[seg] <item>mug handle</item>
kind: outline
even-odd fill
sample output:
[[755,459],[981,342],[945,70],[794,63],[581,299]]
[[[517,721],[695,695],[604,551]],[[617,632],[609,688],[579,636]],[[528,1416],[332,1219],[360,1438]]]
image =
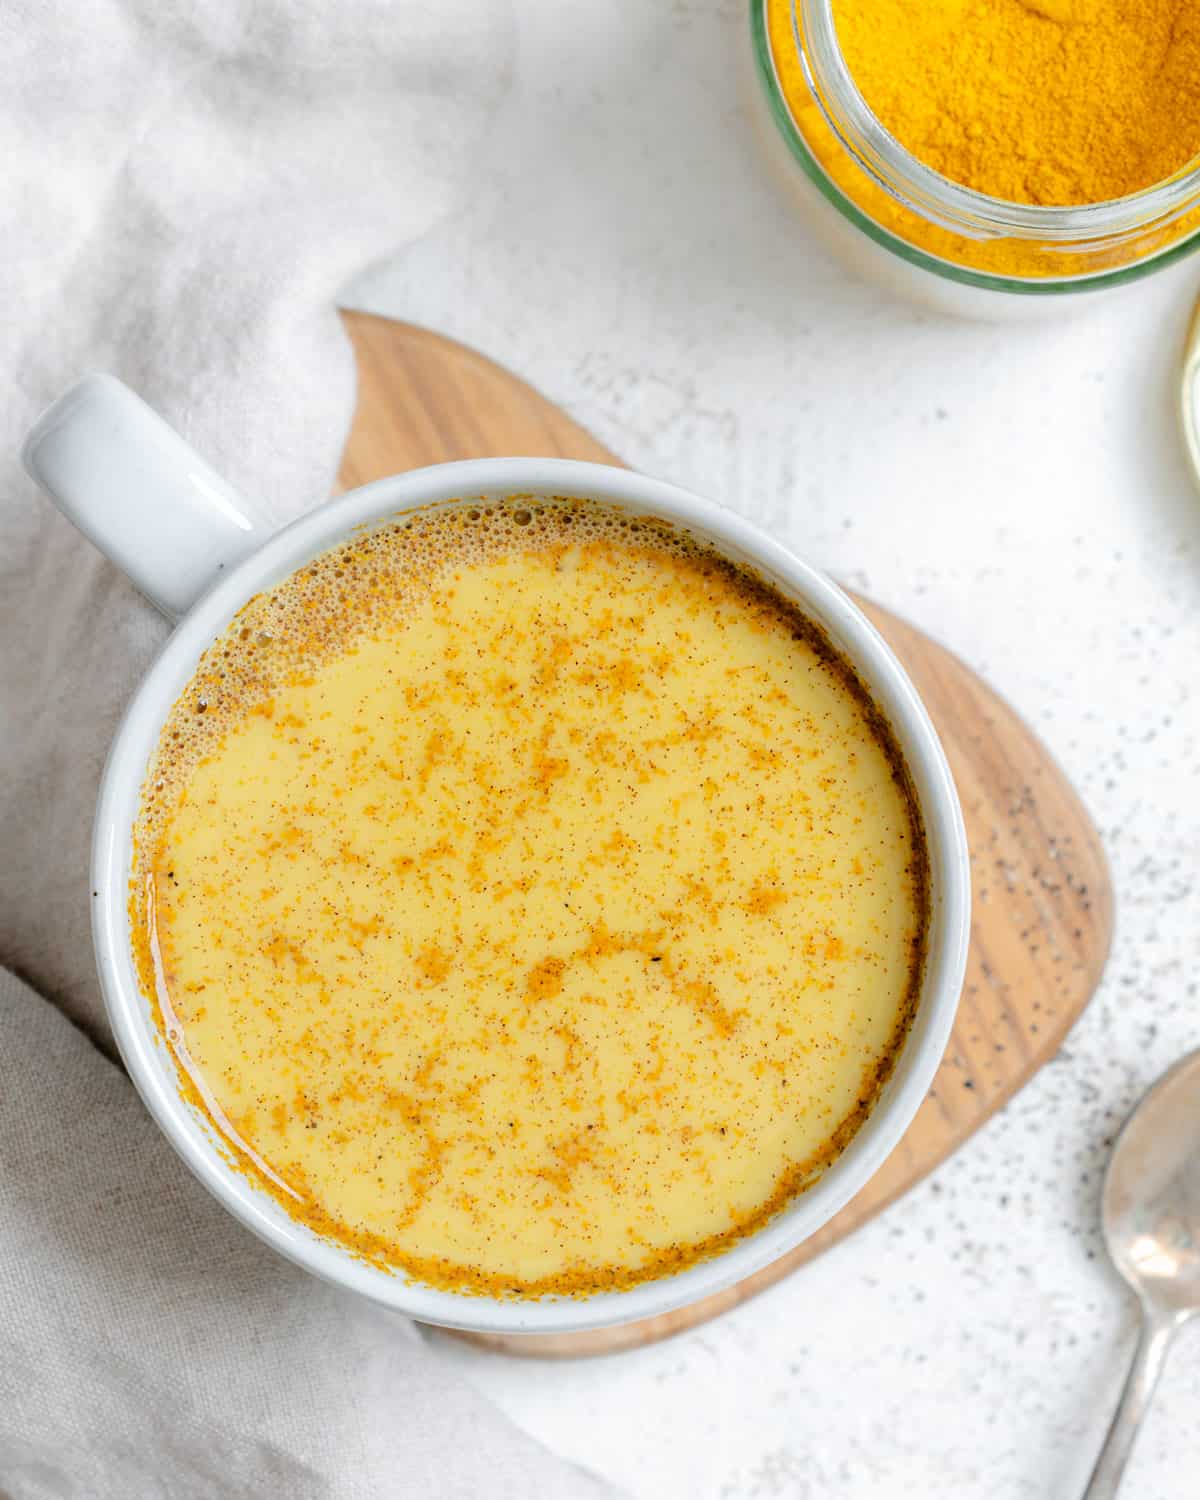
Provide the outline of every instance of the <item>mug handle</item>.
[[22,447],[22,464],[61,512],[126,574],[145,597],[173,622],[181,617],[222,572],[262,545],[274,528],[132,390],[109,374],[92,374],[75,384],[40,417]]

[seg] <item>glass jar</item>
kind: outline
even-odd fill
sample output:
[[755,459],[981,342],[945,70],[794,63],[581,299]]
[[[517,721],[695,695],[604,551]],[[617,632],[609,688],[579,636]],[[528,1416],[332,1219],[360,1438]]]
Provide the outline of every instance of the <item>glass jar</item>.
[[1122,286],[1174,262],[1200,246],[1200,159],[1166,181],[1122,199],[1076,207],[1047,207],[1008,202],[983,195],[943,177],[906,150],[872,113],[848,72],[838,44],[830,0],[750,0],[752,55],[758,82],[754,92],[769,152],[843,254],[861,270],[906,294],[967,315],[1047,312],[1078,303],[1081,296]]

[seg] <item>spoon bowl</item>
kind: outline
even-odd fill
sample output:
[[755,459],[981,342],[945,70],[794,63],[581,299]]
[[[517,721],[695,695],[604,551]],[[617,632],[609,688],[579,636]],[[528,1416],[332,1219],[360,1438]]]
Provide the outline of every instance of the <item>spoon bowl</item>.
[[1108,1250],[1116,1267],[1141,1300],[1144,1325],[1119,1405],[1084,1500],[1109,1500],[1115,1496],[1141,1421],[1147,1409],[1174,1334],[1183,1323],[1200,1311],[1200,1049],[1177,1062],[1143,1097],[1118,1135],[1106,1175],[1102,1200],[1102,1223]]
[[1184,1318],[1200,1311],[1200,1054],[1198,1050],[1178,1062],[1150,1089],[1120,1132],[1106,1175],[1102,1204],[1102,1219],[1108,1250],[1121,1275],[1146,1302]]

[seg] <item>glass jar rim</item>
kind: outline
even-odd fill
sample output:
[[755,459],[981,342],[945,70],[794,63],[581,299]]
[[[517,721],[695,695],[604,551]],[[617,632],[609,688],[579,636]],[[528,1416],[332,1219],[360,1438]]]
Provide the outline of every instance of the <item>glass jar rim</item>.
[[1144,232],[1148,225],[1173,220],[1200,202],[1200,156],[1195,157],[1170,178],[1126,196],[1089,204],[1062,206],[1024,204],[991,197],[947,178],[914,155],[886,128],[870,108],[852,76],[839,46],[833,14],[833,0],[791,0],[792,31],[798,59],[808,86],[830,129],[858,165],[880,188],[926,218],[971,238],[1021,237],[1064,246],[1082,246],[1091,241]]

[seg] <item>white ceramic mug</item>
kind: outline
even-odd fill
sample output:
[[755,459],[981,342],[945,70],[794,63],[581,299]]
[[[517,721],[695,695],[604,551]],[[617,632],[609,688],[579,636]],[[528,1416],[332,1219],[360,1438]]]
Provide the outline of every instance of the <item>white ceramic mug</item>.
[[[563,460],[520,458],[451,463],[387,478],[332,500],[275,534],[137,395],[102,374],[80,382],[43,416],[24,445],[25,466],[67,516],[126,572],[150,600],[178,623],[129,706],[113,743],[101,784],[92,855],[93,927],[98,968],[110,1021],[125,1064],[148,1108],[187,1165],[231,1212],[282,1254],[316,1274],[426,1322],[479,1331],[548,1333],[594,1328],[663,1313],[733,1284],[784,1254],[828,1221],[863,1186],[895,1147],[927,1092],[951,1031],[964,973],[969,925],[969,867],[963,822],[950,772],[932,725],[910,682],[881,637],[841,590],[735,513],[677,488],[623,469]],[[417,507],[460,499],[472,502],[516,493],[579,496],[680,523],[736,561],[750,565],[815,620],[854,664],[893,727],[908,762],[925,822],[932,876],[932,913],[926,968],[917,1015],[892,1075],[866,1122],[822,1177],[761,1229],[717,1256],[670,1276],[591,1297],[505,1300],[442,1291],[366,1263],[290,1218],[281,1206],[228,1164],[210,1122],[181,1096],[175,1065],[137,983],[131,952],[127,902],[134,825],[146,768],[165,718],[207,648],[246,601],[360,529]]]

